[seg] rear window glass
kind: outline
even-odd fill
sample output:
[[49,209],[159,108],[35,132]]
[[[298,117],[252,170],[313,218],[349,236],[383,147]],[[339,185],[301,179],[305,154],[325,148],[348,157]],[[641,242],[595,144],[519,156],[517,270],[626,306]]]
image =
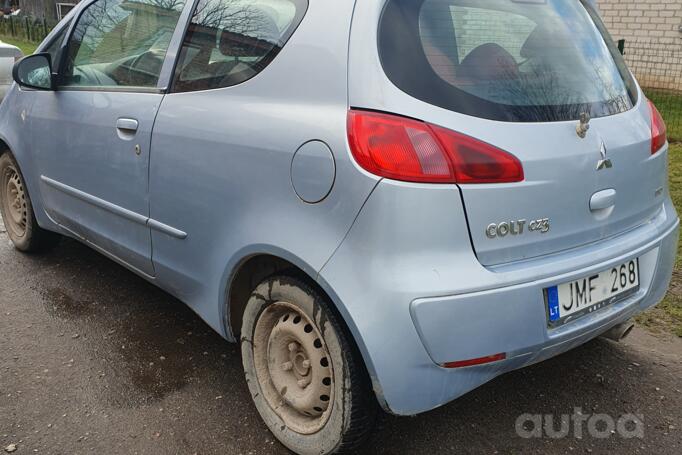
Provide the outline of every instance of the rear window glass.
[[594,118],[621,113],[631,108],[637,102],[635,84],[621,56],[598,16],[589,4],[576,0],[389,0],[382,15],[379,33],[379,49],[384,70],[393,83],[412,96],[443,108],[474,116],[501,121],[532,122],[577,120],[583,112]]

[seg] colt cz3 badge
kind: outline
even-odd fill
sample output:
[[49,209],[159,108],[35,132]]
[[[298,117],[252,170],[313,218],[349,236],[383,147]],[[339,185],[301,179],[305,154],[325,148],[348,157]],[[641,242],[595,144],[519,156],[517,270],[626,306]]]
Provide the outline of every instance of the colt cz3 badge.
[[549,218],[542,218],[528,222],[524,219],[506,222],[494,223],[489,224],[486,228],[486,236],[491,239],[505,237],[508,235],[521,235],[527,232],[538,232],[542,234],[549,232],[551,226]]

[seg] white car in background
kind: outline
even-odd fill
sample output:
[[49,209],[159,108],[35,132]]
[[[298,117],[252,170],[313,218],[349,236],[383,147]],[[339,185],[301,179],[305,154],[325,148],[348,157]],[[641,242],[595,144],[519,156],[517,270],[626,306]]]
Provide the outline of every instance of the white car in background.
[[13,66],[16,61],[23,57],[22,51],[17,47],[0,41],[0,100],[1,102],[13,82],[12,73]]

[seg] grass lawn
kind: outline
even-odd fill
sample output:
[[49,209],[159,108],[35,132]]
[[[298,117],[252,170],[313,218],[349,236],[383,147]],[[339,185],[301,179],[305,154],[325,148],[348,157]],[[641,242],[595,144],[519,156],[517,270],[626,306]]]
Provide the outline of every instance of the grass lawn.
[[[671,331],[681,338],[682,336],[682,241],[678,247],[678,254],[676,264],[670,289],[666,297],[663,302],[653,309],[639,316],[636,321],[656,331]],[[670,187],[673,200],[679,212],[682,213],[682,143],[671,144],[670,153]]]
[[38,44],[16,39],[11,37],[7,36],[0,35],[0,41],[19,47],[25,55],[28,55],[34,53],[36,48]]

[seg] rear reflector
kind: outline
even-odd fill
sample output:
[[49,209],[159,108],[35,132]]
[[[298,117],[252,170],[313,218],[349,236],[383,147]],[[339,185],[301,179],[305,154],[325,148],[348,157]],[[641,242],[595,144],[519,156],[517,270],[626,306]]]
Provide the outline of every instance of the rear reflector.
[[462,134],[420,121],[388,114],[351,110],[348,114],[348,135],[351,151],[358,164],[370,173],[383,177],[402,181],[432,183],[497,183],[518,182],[524,179],[523,169],[519,160],[512,155],[491,145]]
[[667,140],[666,133],[666,125],[661,115],[653,103],[649,100],[648,102],[651,114],[651,153],[654,154],[660,150],[665,144]]
[[458,361],[450,362],[440,365],[445,368],[460,368],[465,367],[485,364],[503,360],[507,359],[505,353],[500,353],[494,355],[473,359]]

